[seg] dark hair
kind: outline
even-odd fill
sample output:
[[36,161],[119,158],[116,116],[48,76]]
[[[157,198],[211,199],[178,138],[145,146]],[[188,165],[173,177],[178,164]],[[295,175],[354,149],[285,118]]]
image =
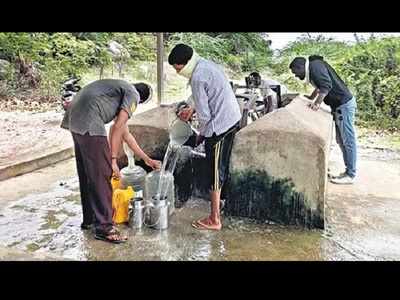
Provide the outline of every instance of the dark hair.
[[291,69],[295,68],[304,67],[305,65],[306,59],[303,57],[297,57],[290,63],[289,68]]
[[248,76],[253,77],[259,79],[261,79],[261,75],[257,72],[253,72]]
[[140,99],[139,104],[143,103],[149,100],[150,100],[150,98],[152,90],[151,86],[145,83],[141,82],[139,83],[137,83],[133,84],[140,96]]
[[193,50],[190,46],[183,44],[177,44],[171,51],[170,55],[169,53],[168,61],[170,65],[179,64],[181,64],[186,65],[188,61],[192,58],[193,54]]
[[177,115],[180,111],[182,109],[191,106],[185,101],[180,101],[176,106],[176,113]]

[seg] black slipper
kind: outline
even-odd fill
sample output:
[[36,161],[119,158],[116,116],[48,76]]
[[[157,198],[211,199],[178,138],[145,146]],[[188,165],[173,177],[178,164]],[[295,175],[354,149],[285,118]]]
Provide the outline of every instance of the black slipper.
[[[113,229],[107,232],[99,231],[97,231],[94,236],[95,238],[95,239],[104,241],[109,242],[115,244],[119,244],[127,242],[127,239],[122,239],[121,235],[119,231],[115,229]],[[116,240],[112,239],[109,237],[113,235],[115,235],[119,238]]]

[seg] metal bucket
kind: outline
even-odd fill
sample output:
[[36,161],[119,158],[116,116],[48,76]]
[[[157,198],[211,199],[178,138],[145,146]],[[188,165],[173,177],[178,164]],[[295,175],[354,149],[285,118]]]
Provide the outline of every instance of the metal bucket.
[[167,197],[164,198],[159,200],[154,196],[151,201],[149,212],[149,226],[155,229],[162,230],[167,229],[169,224],[169,204],[167,200]]
[[142,226],[144,222],[144,218],[145,206],[146,208],[145,201],[144,202],[143,198],[134,198],[133,201],[133,209],[131,218],[130,225],[132,228],[138,229],[142,228]]
[[171,142],[176,145],[183,145],[193,134],[193,129],[190,125],[190,124],[179,119],[177,119],[170,125],[169,130],[169,137]]

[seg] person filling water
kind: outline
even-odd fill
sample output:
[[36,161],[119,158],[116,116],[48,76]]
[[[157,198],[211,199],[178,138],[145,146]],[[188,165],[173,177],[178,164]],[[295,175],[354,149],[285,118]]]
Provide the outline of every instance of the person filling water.
[[195,146],[205,142],[206,158],[209,175],[206,180],[209,180],[211,204],[211,212],[209,216],[192,222],[192,226],[197,229],[214,230],[221,230],[222,226],[220,212],[221,190],[228,177],[230,157],[235,134],[238,128],[241,117],[240,108],[228,79],[221,68],[212,62],[200,57],[190,46],[183,44],[178,44],[172,50],[168,57],[168,61],[179,74],[187,78],[192,90],[194,106],[189,105],[185,108],[181,109],[178,115],[181,120],[187,122],[196,110],[199,123],[199,135],[196,136]]
[[[61,127],[70,131],[72,135],[75,148],[75,153],[80,186],[83,216],[81,227],[84,230],[94,228],[96,239],[114,243],[126,243],[127,237],[122,235],[113,225],[112,217],[113,213],[112,206],[112,188],[110,182],[111,176],[121,177],[117,161],[117,157],[123,140],[130,147],[137,156],[144,160],[147,165],[154,169],[160,168],[160,162],[152,159],[141,149],[127,127],[127,122],[135,110],[138,104],[145,103],[151,99],[151,87],[143,83],[132,84],[122,80],[110,79],[104,79],[92,82],[83,88],[73,99],[64,116]],[[110,139],[108,142],[105,124],[115,121],[110,129]]]

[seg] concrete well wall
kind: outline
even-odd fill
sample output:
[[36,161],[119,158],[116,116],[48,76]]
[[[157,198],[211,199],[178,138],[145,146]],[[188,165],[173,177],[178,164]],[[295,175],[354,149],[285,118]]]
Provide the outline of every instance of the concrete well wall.
[[299,224],[322,228],[324,224],[324,205],[327,183],[327,172],[332,130],[332,118],[329,112],[321,110],[316,113],[306,106],[310,101],[302,97],[296,97],[290,104],[265,116],[239,131],[235,138],[231,159],[231,180],[229,184],[226,211],[228,215],[243,216],[263,220],[270,220],[287,224]]

